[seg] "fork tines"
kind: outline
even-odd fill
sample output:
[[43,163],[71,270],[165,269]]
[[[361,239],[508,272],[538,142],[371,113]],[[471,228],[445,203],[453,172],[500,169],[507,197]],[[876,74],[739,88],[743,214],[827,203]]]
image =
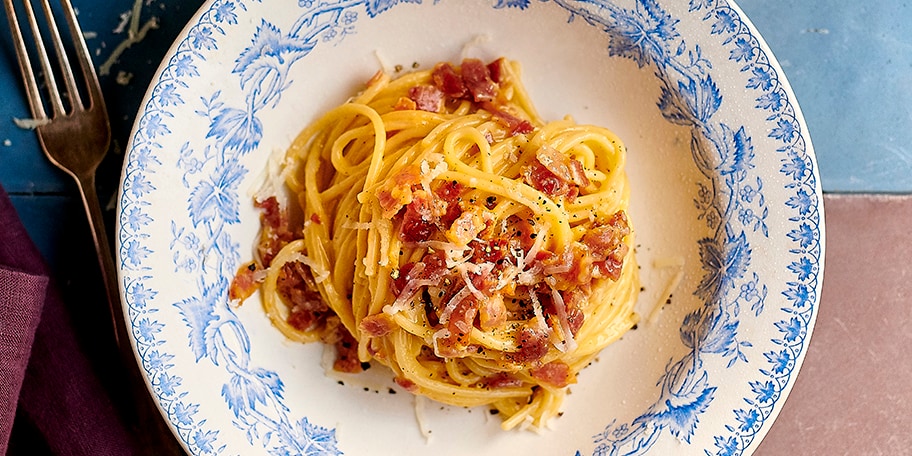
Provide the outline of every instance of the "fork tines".
[[[97,77],[86,46],[77,22],[75,11],[69,0],[60,0],[61,12],[55,11],[48,0],[37,0],[43,13],[39,19],[32,0],[22,0],[18,8],[13,0],[3,0],[7,14],[33,118],[40,121],[65,115],[90,108],[101,100],[101,95],[97,90]],[[61,36],[55,16],[59,13],[64,17],[70,33],[67,41]],[[75,74],[70,62],[68,48],[72,50],[79,68]],[[40,61],[36,64],[30,60],[29,48],[34,49],[34,55]],[[53,63],[44,37],[50,37],[49,47],[53,48]],[[29,32],[32,44],[27,44],[25,29]],[[22,15],[27,26],[20,25]],[[83,103],[83,94],[88,100]],[[59,83],[57,78],[62,78],[63,82]]]

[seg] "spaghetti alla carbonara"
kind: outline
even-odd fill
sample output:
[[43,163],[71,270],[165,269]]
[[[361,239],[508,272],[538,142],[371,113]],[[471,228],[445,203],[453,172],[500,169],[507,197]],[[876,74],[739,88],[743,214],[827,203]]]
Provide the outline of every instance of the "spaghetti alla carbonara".
[[337,346],[336,370],[355,372],[374,361],[390,368],[400,386],[415,394],[458,406],[490,405],[503,419],[502,427],[541,426],[558,414],[568,387],[597,353],[637,323],[633,307],[639,288],[630,221],[627,216],[629,194],[623,143],[607,128],[576,124],[572,118],[549,122],[540,119],[521,82],[519,64],[503,58],[487,63],[467,58],[458,65],[439,63],[430,70],[409,72],[396,78],[379,71],[360,93],[312,123],[295,139],[282,162],[282,175],[292,202],[283,206],[275,196],[257,197],[262,227],[255,260],[241,268],[229,291],[231,299],[243,300],[259,288],[268,317],[290,339],[303,342],[320,341]]

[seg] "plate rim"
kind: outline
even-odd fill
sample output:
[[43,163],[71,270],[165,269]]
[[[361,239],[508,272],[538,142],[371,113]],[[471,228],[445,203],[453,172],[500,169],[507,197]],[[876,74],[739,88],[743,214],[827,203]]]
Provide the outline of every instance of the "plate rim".
[[[750,451],[758,445],[771,427],[793,387],[808,348],[818,312],[824,275],[826,237],[825,232],[824,202],[817,162],[807,125],[785,74],[768,45],[743,11],[731,0],[707,0],[707,4],[721,5],[732,9],[736,14],[736,18],[744,24],[750,37],[756,40],[758,48],[769,59],[768,63],[779,81],[794,112],[794,119],[798,124],[800,132],[798,136],[805,140],[804,154],[810,161],[810,172],[814,185],[815,207],[818,213],[817,228],[818,237],[817,278],[811,301],[807,303],[813,311],[806,326],[807,334],[796,359],[791,379],[781,391],[781,398],[776,401],[770,415],[763,420],[763,424],[744,449]],[[123,203],[124,197],[130,186],[127,180],[128,168],[135,158],[134,140],[152,99],[156,87],[180,45],[188,39],[191,29],[200,22],[201,18],[221,0],[207,0],[192,17],[167,52],[160,66],[156,71],[140,107],[129,141],[118,193],[116,240],[117,263],[120,274],[121,295],[127,312],[131,311],[126,304],[130,293],[127,281],[130,272],[123,269],[129,256],[124,251],[122,232],[127,223]],[[138,363],[143,366],[134,325],[127,314],[126,319],[131,331],[131,341]],[[165,410],[161,409],[161,398],[153,392],[151,382],[144,367],[144,377],[163,414],[168,418]],[[185,447],[189,444],[179,434],[172,421],[168,419],[171,428]],[[386,3],[391,7],[396,5],[394,1]],[[554,0],[554,3],[573,3]]]

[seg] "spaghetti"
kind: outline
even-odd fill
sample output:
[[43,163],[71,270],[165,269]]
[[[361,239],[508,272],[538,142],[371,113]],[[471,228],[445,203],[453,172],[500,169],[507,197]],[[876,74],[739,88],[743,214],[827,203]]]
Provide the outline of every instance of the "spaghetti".
[[323,341],[339,348],[335,369],[353,372],[373,360],[391,368],[398,384],[412,393],[457,406],[489,405],[499,412],[504,430],[527,424],[539,427],[558,414],[568,386],[601,349],[619,338],[638,321],[633,309],[639,286],[627,211],[629,195],[623,143],[606,128],[577,124],[570,118],[548,123],[539,118],[519,78],[520,65],[502,58],[488,64],[468,58],[458,66],[446,63],[397,77],[378,71],[362,92],[304,129],[289,148],[283,163],[284,183],[295,201],[286,209],[275,196],[257,198],[262,224],[257,259],[241,268],[228,293],[240,301],[259,289],[269,318],[286,337],[300,342]]

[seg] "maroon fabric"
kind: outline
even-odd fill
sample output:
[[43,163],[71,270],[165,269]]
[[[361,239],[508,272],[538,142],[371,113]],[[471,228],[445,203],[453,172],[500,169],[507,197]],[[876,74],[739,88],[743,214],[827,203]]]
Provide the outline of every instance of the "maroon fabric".
[[126,429],[98,378],[94,374],[87,358],[80,350],[66,310],[57,291],[49,281],[47,270],[36,248],[29,238],[4,190],[0,186],[0,440],[0,455],[6,451],[10,432],[17,410],[35,426],[52,452],[59,455],[124,455],[137,453]]
[[20,390],[28,362],[36,329],[39,322],[44,301],[48,277],[0,267],[0,454],[5,454],[13,423]]

